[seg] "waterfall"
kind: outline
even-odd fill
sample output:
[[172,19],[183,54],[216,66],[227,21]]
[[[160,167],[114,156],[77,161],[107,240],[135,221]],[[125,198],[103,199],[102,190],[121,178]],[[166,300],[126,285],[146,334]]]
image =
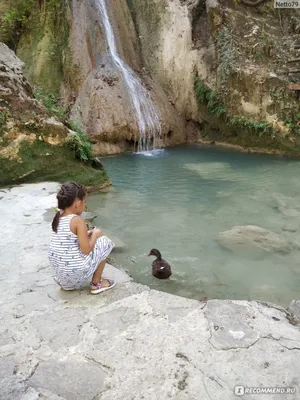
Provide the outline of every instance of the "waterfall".
[[161,129],[159,116],[147,90],[143,86],[135,73],[120,57],[118,53],[114,33],[109,19],[105,0],[97,0],[97,2],[102,20],[109,52],[113,62],[122,75],[127,86],[130,94],[138,125],[140,136],[137,147],[137,151],[140,152],[151,150],[160,147],[160,143]]

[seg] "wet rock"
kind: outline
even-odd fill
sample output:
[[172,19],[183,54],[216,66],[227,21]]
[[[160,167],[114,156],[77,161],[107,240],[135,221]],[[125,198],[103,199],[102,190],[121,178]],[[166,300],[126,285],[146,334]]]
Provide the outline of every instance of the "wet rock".
[[110,238],[115,244],[115,246],[112,252],[121,252],[125,251],[126,247],[125,243],[119,238],[112,233],[108,231],[104,230],[104,234]]
[[112,236],[109,236],[114,243],[115,243],[115,248],[114,246],[113,252],[123,252],[126,248],[126,246],[122,240],[117,237],[116,238],[113,234]]
[[295,320],[297,320],[298,323],[300,323],[300,300],[293,300],[290,304],[288,308],[288,310],[293,316]]
[[104,166],[102,162],[97,158],[94,158],[91,163],[91,166],[95,169],[104,170]]
[[222,232],[218,235],[218,240],[220,244],[226,248],[231,250],[235,252],[240,252],[258,249],[268,252],[272,252],[287,253],[291,252],[295,247],[295,246],[279,235],[264,229],[257,226],[247,225],[249,226],[235,226],[230,230]]

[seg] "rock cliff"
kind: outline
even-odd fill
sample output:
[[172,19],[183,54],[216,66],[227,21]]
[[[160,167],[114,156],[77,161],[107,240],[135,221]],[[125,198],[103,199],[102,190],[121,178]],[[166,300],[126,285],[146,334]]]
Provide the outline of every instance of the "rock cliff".
[[282,10],[274,9],[273,2],[262,2],[256,7],[250,6],[238,1],[234,2],[225,0],[161,0],[157,1],[151,0],[146,3],[141,0],[128,1],[139,35],[143,61],[152,74],[154,80],[158,81],[169,94],[178,110],[186,119],[195,121],[201,124],[198,139],[210,139],[264,149],[299,153],[299,101],[293,91],[289,90],[289,86],[299,80],[299,72],[289,61],[294,60],[298,54],[294,47],[299,40],[300,14],[298,10]]
[[[157,109],[162,128],[162,140],[166,146],[191,141],[211,140],[276,152],[299,153],[299,131],[300,117],[297,94],[289,86],[298,82],[297,53],[294,47],[299,39],[300,15],[299,10],[274,9],[273,2],[264,1],[253,7],[251,1],[206,0],[119,0],[106,4],[109,18],[116,41],[116,51],[124,62],[135,72]],[[100,1],[90,0],[84,2],[76,0],[60,2],[53,0],[47,2],[30,0],[34,3],[32,10],[26,17],[16,44],[17,54],[25,63],[25,72],[31,83],[60,96],[69,113],[88,133],[94,145],[94,154],[110,154],[132,149],[139,136],[136,113],[124,78],[112,60],[102,16],[99,10]]]
[[77,133],[68,129],[65,125],[52,115],[48,111],[41,103],[34,98],[32,89],[23,73],[23,63],[16,57],[15,53],[4,44],[0,42],[0,167],[1,171],[0,180],[0,186],[30,181],[49,180],[56,179],[60,181],[71,179],[79,179],[88,186],[101,185],[109,182],[105,172],[93,169],[90,164],[76,161],[76,145],[78,137]]

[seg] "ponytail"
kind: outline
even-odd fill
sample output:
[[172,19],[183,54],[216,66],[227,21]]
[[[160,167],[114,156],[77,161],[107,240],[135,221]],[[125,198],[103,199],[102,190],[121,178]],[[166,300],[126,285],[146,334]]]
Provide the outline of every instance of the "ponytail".
[[[81,185],[74,182],[65,182],[61,187],[56,197],[58,201],[58,210],[64,210],[72,205],[76,199],[83,200],[86,196],[86,189]],[[58,211],[55,216],[52,222],[52,230],[57,233],[58,226],[59,222],[59,219],[61,215],[61,211]]]
[[58,223],[59,225],[59,220],[61,213],[60,211],[56,211],[58,212],[56,213],[54,218],[52,222],[52,230],[57,233]]

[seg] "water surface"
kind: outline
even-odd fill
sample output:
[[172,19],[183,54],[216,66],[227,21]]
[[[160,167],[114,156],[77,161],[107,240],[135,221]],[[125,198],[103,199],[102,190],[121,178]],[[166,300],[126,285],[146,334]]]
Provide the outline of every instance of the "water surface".
[[[271,156],[247,154],[221,149],[196,146],[184,146],[153,153],[102,158],[113,185],[113,192],[91,195],[88,202],[89,208],[97,213],[96,225],[126,243],[126,250],[112,255],[117,264],[130,271],[135,280],[154,288],[197,299],[204,297],[226,299],[259,299],[286,305],[293,299],[299,299],[300,278],[299,251],[295,250],[287,254],[277,254],[265,252],[235,253],[224,248],[217,241],[218,234],[237,225],[256,225],[281,235],[288,240],[300,242],[299,218],[300,214],[300,161]],[[170,282],[157,280],[151,276],[151,265],[153,258],[147,256],[151,248],[158,248],[164,257],[173,267],[173,275]]]

